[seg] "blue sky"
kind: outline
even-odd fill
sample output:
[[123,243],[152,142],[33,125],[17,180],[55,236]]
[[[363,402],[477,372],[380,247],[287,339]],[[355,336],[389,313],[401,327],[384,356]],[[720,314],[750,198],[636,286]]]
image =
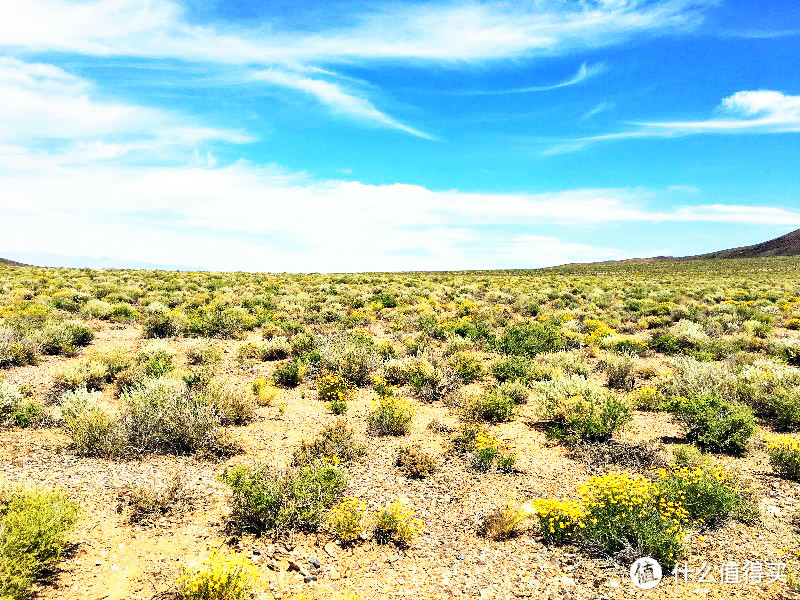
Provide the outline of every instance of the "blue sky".
[[571,262],[657,255],[684,255],[761,241],[800,227],[800,70],[800,6],[791,0],[752,2],[741,0],[535,0],[515,2],[427,2],[152,0],[0,0],[0,169],[0,256],[54,265],[91,264],[157,264],[221,270],[336,271],[538,267]]

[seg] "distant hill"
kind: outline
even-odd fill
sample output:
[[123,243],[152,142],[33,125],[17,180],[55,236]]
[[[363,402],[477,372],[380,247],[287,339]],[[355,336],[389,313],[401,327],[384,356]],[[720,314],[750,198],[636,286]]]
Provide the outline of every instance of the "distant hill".
[[11,260],[2,258],[0,258],[0,266],[31,266],[26,264]]
[[695,256],[685,257],[691,259],[714,259],[747,258],[778,256],[800,256],[800,228],[780,237],[768,241],[753,245],[723,250]]

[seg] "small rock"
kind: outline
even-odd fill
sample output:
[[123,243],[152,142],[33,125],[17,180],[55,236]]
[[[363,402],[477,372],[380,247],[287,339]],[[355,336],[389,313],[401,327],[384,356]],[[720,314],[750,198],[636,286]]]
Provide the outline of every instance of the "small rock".
[[292,560],[288,560],[288,570],[292,571],[296,571],[305,577],[311,576],[307,569],[300,564]]
[[314,555],[309,558],[309,562],[312,567],[316,569],[318,569],[322,566],[318,557]]
[[332,542],[330,542],[326,544],[325,543],[324,550],[329,556],[334,557],[337,552],[338,547]]

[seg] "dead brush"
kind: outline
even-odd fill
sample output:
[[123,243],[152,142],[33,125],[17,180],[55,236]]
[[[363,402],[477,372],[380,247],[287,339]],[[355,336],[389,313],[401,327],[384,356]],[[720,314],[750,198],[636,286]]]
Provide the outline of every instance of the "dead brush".
[[177,473],[163,485],[125,486],[117,495],[117,513],[125,513],[125,521],[132,524],[143,524],[152,523],[157,519],[164,516],[182,514],[190,508],[194,500],[194,495],[185,487],[181,474]]
[[406,477],[414,479],[422,479],[434,473],[438,467],[436,460],[417,446],[403,446],[398,449],[396,460],[396,465]]
[[529,512],[516,502],[507,502],[506,504],[499,506],[484,516],[478,528],[478,533],[483,536],[496,540],[504,540],[517,535],[521,533],[524,525],[528,520],[530,516]]
[[617,470],[622,469],[646,475],[652,473],[654,469],[666,466],[663,447],[653,443],[645,444],[638,444],[619,442],[611,440],[602,442],[577,441],[569,447],[569,457],[573,460],[590,466],[598,471]]

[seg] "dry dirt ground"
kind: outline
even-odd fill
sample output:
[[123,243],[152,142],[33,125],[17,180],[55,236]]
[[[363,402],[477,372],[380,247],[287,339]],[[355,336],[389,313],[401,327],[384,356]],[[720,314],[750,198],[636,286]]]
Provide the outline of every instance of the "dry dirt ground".
[[[394,598],[770,598],[795,597],[785,584],[674,582],[669,574],[655,590],[643,591],[633,587],[625,567],[589,557],[576,548],[543,546],[534,528],[508,541],[492,541],[475,534],[481,517],[508,498],[522,500],[540,497],[576,498],[575,485],[610,467],[571,459],[563,447],[549,442],[532,424],[532,408],[524,405],[516,421],[492,427],[492,433],[510,441],[518,454],[518,474],[477,473],[448,451],[448,429],[458,422],[443,404],[418,404],[411,433],[403,438],[366,438],[364,420],[374,393],[362,390],[346,415],[350,424],[369,445],[366,459],[347,468],[348,492],[374,509],[397,497],[405,497],[425,523],[424,533],[407,549],[367,542],[343,549],[325,535],[297,535],[290,542],[277,543],[268,538],[246,537],[234,540],[225,532],[228,488],[217,479],[226,465],[259,462],[283,466],[300,439],[309,438],[334,418],[307,383],[295,390],[283,390],[272,406],[260,408],[258,418],[247,426],[233,429],[246,451],[226,461],[165,456],[119,461],[75,457],[68,439],[59,428],[3,431],[0,435],[0,480],[61,487],[81,505],[81,519],[73,538],[74,544],[49,585],[36,592],[40,599],[148,599],[167,589],[181,568],[200,560],[213,548],[228,544],[251,555],[268,587],[263,596],[325,598],[352,593],[363,599]],[[763,448],[755,447],[744,459],[728,459],[729,465],[751,482],[759,498],[762,520],[757,526],[731,522],[715,530],[693,533],[688,545],[688,567],[698,569],[705,563],[717,570],[724,562],[781,562],[794,533],[800,487],[772,476]],[[178,471],[194,498],[187,512],[145,525],[129,525],[117,508],[117,496],[126,485],[162,484]],[[638,413],[618,440],[622,442],[650,442],[666,456],[663,438],[680,434],[665,414]],[[397,446],[416,442],[438,458],[439,471],[425,480],[407,480],[392,463]],[[69,358],[46,358],[40,365],[8,369],[3,375],[13,383],[32,385],[36,396],[43,400],[53,370]],[[97,336],[87,351],[117,346],[134,351],[145,344],[135,326],[113,326],[96,322]],[[270,362],[243,369],[234,358],[241,341],[214,341],[225,353],[220,375],[245,384],[272,371]],[[288,565],[290,560],[310,570],[317,559],[316,580],[309,583]],[[181,361],[186,339],[168,341]]]

